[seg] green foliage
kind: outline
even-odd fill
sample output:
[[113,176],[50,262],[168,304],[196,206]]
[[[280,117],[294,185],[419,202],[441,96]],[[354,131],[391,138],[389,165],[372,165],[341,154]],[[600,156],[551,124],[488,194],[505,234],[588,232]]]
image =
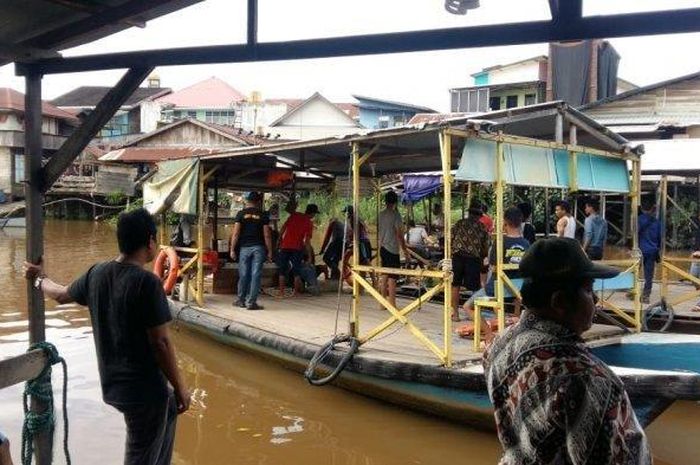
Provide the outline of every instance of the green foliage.
[[108,205],[122,205],[126,202],[126,198],[125,194],[119,191],[116,191],[109,194],[105,197],[105,200]]

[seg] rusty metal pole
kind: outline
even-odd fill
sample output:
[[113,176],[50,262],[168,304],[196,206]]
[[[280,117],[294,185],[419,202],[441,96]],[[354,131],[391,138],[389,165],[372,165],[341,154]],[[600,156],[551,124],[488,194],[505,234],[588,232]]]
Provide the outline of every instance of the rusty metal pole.
[[[43,177],[42,168],[42,123],[41,74],[28,74],[25,79],[26,90],[25,101],[25,152],[26,248],[26,260],[31,263],[39,263],[43,256],[43,228],[44,218],[42,206],[44,197],[42,190]],[[44,297],[41,291],[35,289],[32,280],[27,280],[27,292],[29,332],[29,342],[32,344],[45,341],[45,314]],[[34,449],[37,465],[43,465],[52,464],[53,428],[49,431],[45,431],[35,435]],[[47,407],[46,403],[32,397],[30,408],[33,412],[42,413],[46,411]]]

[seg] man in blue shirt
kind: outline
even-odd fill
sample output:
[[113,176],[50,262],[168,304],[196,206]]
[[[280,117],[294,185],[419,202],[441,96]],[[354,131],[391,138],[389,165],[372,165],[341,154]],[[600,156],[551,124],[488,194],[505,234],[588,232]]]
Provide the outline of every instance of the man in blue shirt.
[[642,297],[642,303],[648,303],[652,288],[654,274],[655,264],[659,259],[659,253],[661,246],[662,235],[661,230],[661,222],[657,219],[655,214],[656,206],[652,201],[642,201],[642,213],[638,219],[638,230],[639,246],[643,256],[644,278],[645,279]]
[[585,212],[587,216],[584,223],[584,229],[583,248],[588,256],[592,260],[601,260],[603,257],[603,252],[607,237],[608,227],[607,222],[599,213],[599,202],[593,198],[588,198],[585,204]]

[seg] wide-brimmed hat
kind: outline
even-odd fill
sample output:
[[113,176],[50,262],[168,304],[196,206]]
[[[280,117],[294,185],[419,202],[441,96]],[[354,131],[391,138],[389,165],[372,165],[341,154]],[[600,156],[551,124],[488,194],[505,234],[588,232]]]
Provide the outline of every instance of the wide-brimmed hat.
[[577,241],[569,238],[551,238],[536,241],[525,253],[520,263],[519,269],[522,276],[536,281],[548,280],[553,281],[572,280],[590,278],[594,279],[599,278],[605,279],[614,277],[621,273],[619,269],[591,261]]

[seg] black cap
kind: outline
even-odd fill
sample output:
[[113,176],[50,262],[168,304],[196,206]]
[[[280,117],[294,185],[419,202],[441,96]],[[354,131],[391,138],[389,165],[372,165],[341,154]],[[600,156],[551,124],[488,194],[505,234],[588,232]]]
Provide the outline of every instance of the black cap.
[[536,241],[526,252],[520,263],[519,269],[522,276],[536,281],[547,280],[554,280],[559,281],[568,279],[595,278],[607,279],[616,276],[621,272],[617,268],[595,263],[589,259],[578,242],[569,238],[550,238]]

